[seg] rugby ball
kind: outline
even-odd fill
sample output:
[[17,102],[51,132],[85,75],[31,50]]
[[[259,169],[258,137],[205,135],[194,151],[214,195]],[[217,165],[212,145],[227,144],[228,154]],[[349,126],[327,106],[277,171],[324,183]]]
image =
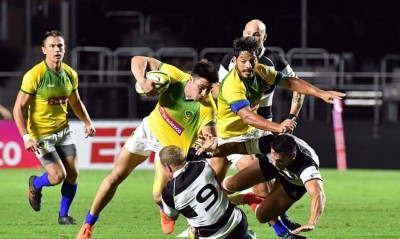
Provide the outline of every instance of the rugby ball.
[[[162,83],[156,85],[156,89],[162,93],[166,90],[167,90],[171,81],[169,75],[162,71],[148,71],[145,76],[147,80],[148,79],[152,80]],[[137,93],[141,95],[145,95],[144,91],[143,91],[138,83],[139,82],[136,82],[135,87]]]

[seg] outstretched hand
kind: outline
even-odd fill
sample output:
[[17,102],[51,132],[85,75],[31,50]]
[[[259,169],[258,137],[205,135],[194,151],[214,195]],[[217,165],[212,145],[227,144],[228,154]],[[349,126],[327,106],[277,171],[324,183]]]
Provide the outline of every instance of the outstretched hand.
[[341,92],[333,91],[324,91],[321,96],[320,98],[324,100],[326,102],[331,104],[335,104],[335,99],[337,99],[338,100],[343,98],[346,94]]
[[204,135],[199,135],[198,139],[196,142],[195,146],[196,150],[196,154],[199,155],[203,153],[204,152],[208,152],[213,151],[216,149],[217,145],[217,137],[214,136],[210,134],[206,134]]
[[312,225],[309,224],[302,226],[292,231],[292,233],[296,234],[300,234],[301,232],[305,232],[312,231],[315,227],[315,225]]

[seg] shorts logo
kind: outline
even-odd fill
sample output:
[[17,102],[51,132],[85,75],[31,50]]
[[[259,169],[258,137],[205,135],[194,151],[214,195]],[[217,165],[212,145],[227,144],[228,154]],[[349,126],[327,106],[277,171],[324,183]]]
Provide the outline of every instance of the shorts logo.
[[164,107],[159,107],[159,111],[161,115],[161,116],[170,127],[179,135],[181,135],[183,132],[184,131],[184,127],[182,126],[173,119],[172,118],[166,111]]
[[68,99],[68,96],[64,96],[60,97],[50,98],[48,100],[48,105],[59,105],[67,103]]
[[187,122],[193,117],[194,113],[191,111],[185,111],[185,118],[182,120],[186,123]]

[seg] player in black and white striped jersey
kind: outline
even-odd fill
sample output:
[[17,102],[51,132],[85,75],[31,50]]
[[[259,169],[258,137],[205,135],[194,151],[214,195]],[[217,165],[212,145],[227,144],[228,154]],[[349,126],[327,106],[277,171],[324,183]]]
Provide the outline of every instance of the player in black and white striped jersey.
[[[304,141],[292,135],[287,134],[273,135],[271,134],[260,138],[240,143],[234,142],[225,144],[218,147],[214,153],[218,157],[233,153],[250,154],[258,154],[258,160],[253,161],[253,163],[240,171],[233,176],[225,178],[222,184],[225,190],[232,192],[241,191],[251,187],[256,184],[273,179],[277,179],[272,190],[267,198],[256,206],[251,206],[258,220],[262,223],[268,223],[273,226],[277,217],[287,210],[307,192],[311,197],[311,206],[309,219],[307,223],[290,232],[282,232],[278,237],[286,239],[304,238],[297,233],[313,230],[323,212],[326,200],[323,188],[322,177],[319,171],[319,158],[313,149]],[[242,203],[248,204],[246,197],[241,196]]]
[[250,236],[247,230],[248,226],[246,215],[238,208],[230,202],[217,181],[215,173],[206,160],[187,161],[180,148],[172,145],[163,148],[160,152],[160,160],[162,167],[163,173],[171,179],[163,190],[162,195],[163,210],[167,216],[175,221],[181,213],[185,217],[192,228],[195,228],[195,238],[201,239],[202,238],[255,238],[255,235]]

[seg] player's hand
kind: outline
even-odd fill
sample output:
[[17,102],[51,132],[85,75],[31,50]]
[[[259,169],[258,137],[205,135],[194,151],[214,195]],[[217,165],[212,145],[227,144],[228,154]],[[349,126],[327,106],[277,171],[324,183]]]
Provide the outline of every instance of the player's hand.
[[295,120],[291,119],[287,119],[283,121],[280,125],[279,129],[279,133],[288,133],[293,132],[293,131],[297,125],[297,122]]
[[346,94],[341,92],[333,91],[324,91],[321,95],[321,97],[320,98],[324,100],[326,102],[331,104],[335,104],[335,99],[337,99],[338,100],[343,98]]
[[158,96],[162,93],[158,90],[157,89],[157,85],[161,85],[163,84],[159,82],[154,80],[148,79],[143,80],[145,81],[139,82],[138,82],[141,88],[146,95],[146,96],[153,97]]
[[198,140],[197,140],[195,145],[196,151],[196,155],[199,155],[204,152],[208,152],[213,151],[216,149],[217,145],[217,137],[214,136],[210,134],[207,134],[203,135],[199,135]]
[[95,135],[96,131],[92,124],[88,124],[86,125],[85,126],[85,138],[92,137]]
[[315,225],[308,224],[303,226],[302,226],[292,231],[292,233],[296,234],[300,234],[302,232],[306,232],[314,230],[315,226]]
[[[295,117],[289,118],[288,119],[296,122],[296,125],[295,127],[297,127],[297,121],[296,121],[297,117],[293,116]],[[292,129],[288,129],[290,130],[286,133],[290,134],[293,134],[294,130],[294,128]]]
[[24,142],[24,144],[25,148],[30,152],[36,152],[41,148],[33,139],[29,139]]

